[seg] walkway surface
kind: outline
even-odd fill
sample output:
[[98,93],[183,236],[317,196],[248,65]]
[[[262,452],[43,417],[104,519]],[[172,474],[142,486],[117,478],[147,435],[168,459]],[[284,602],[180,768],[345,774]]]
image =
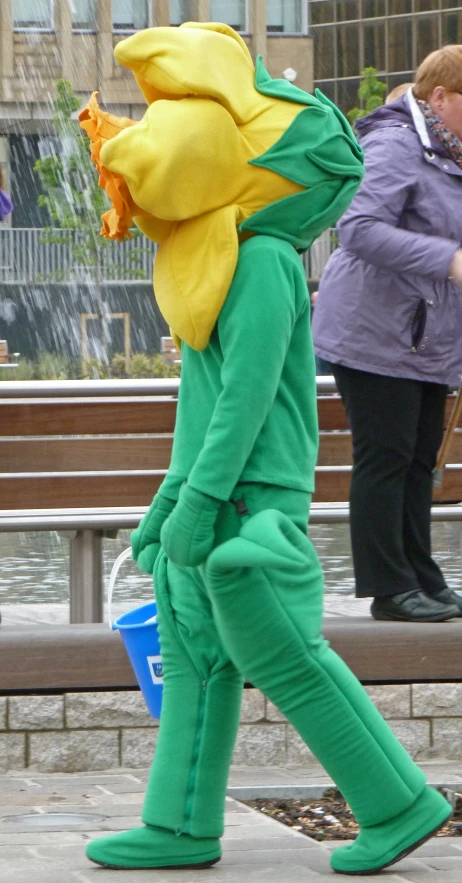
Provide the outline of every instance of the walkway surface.
[[[148,771],[119,770],[95,774],[53,775],[32,775],[29,779],[14,773],[0,776],[0,883],[149,883],[258,883],[314,883],[324,878],[335,880],[347,879],[333,874],[328,864],[329,854],[336,843],[318,843],[228,797],[222,862],[207,871],[108,871],[91,864],[84,856],[85,843],[93,837],[138,825]],[[386,883],[458,883],[462,880],[462,838],[435,838],[381,876],[360,876],[361,881],[382,880]],[[307,796],[330,783],[318,764],[299,768],[275,769],[233,769],[230,780],[231,794],[243,794],[242,788],[303,788]],[[437,762],[422,765],[430,782],[462,788],[462,765]]]

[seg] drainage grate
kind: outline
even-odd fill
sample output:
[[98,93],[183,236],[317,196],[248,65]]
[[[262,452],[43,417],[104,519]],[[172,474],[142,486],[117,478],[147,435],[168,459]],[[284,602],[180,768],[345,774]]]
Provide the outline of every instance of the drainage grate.
[[60,813],[31,813],[4,817],[0,820],[4,823],[20,824],[36,828],[61,827],[78,827],[87,826],[107,821],[107,817],[94,814]]

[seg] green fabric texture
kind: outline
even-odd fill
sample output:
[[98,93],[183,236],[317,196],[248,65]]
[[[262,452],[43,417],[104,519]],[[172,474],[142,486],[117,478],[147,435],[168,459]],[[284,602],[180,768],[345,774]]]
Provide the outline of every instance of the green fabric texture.
[[110,835],[90,842],[86,849],[87,857],[97,863],[114,867],[128,869],[169,867],[178,865],[187,867],[207,863],[213,863],[222,856],[219,838],[207,838],[195,839],[187,835],[177,836],[169,830],[145,826],[115,835]]
[[265,236],[257,236],[241,245],[235,276],[208,345],[202,353],[182,345],[182,374],[171,463],[161,491],[165,496],[177,499],[183,482],[209,496],[224,500],[230,499],[238,482],[250,481],[271,484],[311,493],[318,446],[318,428],[315,389],[315,364],[310,327],[310,309],[303,265],[294,248],[286,242]]
[[333,779],[350,805],[360,825],[378,825],[410,807],[424,787],[425,777],[406,752],[376,709],[361,685],[320,634],[322,610],[322,572],[311,542],[279,511],[260,512],[244,524],[239,536],[217,547],[207,559],[205,581],[211,599],[214,617],[221,639],[236,667],[272,700],[294,726]]
[[214,527],[221,501],[204,494],[185,484],[181,489],[178,502],[173,511],[162,527],[161,536],[162,547],[170,560],[175,563],[185,567],[198,565],[206,558],[213,548],[214,540]]
[[411,807],[388,821],[375,827],[367,827],[360,830],[358,837],[354,842],[334,850],[331,857],[331,865],[334,870],[348,874],[373,873],[393,863],[396,858],[415,844],[427,838],[451,816],[451,807],[442,795],[432,788],[426,786]]
[[335,224],[348,207],[364,175],[364,155],[347,120],[335,105],[317,89],[314,97],[282,79],[273,80],[265,69],[259,56],[256,67],[255,88],[265,95],[306,105],[277,142],[261,156],[249,163],[269,169],[307,188],[304,192],[287,197],[263,208],[242,223],[237,229],[276,237],[286,240],[299,250],[306,250],[324,230]]
[[131,533],[131,540],[132,556],[141,571],[149,574],[153,573],[155,561],[160,550],[160,532],[163,524],[170,514],[177,501],[166,498],[162,493],[157,493],[151,505],[136,530]]

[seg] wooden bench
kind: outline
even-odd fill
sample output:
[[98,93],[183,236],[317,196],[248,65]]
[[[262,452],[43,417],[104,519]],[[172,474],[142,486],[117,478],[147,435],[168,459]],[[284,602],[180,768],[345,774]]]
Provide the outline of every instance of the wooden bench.
[[[102,623],[102,536],[136,526],[168,468],[176,409],[177,380],[149,381],[80,381],[3,383],[0,392],[1,530],[64,530],[71,541],[71,624],[66,626],[14,627],[0,626],[0,692],[130,688],[136,684],[120,638]],[[403,623],[376,623],[370,618],[326,618],[325,635],[364,683],[462,680],[460,657],[461,622],[419,626]],[[351,442],[343,406],[331,379],[318,378],[318,405],[320,429],[320,453],[311,523],[348,521],[348,492],[351,469]],[[462,520],[462,507],[456,503],[462,498],[462,432],[458,430],[442,490],[437,493],[432,515],[437,520]],[[452,397],[448,397],[447,413],[452,410]],[[440,505],[443,500],[457,505]]]
[[[114,536],[119,528],[136,526],[161,482],[169,465],[176,410],[178,380],[100,381],[6,382],[0,388],[0,530],[62,530],[71,542],[71,622],[102,621],[102,535]],[[320,432],[320,451],[317,469],[312,521],[339,521],[348,519],[348,495],[351,472],[351,440],[345,413],[332,379],[318,378],[318,408]],[[462,500],[462,433],[458,429],[442,489],[435,493],[435,502]],[[462,507],[447,513],[450,518],[462,518]],[[453,396],[448,396],[447,413],[451,412]]]

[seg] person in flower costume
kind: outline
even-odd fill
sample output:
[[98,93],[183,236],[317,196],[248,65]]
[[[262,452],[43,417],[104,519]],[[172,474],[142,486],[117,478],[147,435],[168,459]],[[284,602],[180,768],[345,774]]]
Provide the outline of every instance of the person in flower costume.
[[154,575],[164,673],[163,707],[155,757],[148,784],[141,827],[90,842],[86,855],[96,863],[109,868],[204,868],[219,860],[228,772],[238,727],[244,677],[266,694],[293,725],[341,790],[361,826],[357,841],[332,852],[331,867],[346,874],[372,873],[390,865],[433,834],[450,816],[450,805],[425,783],[424,775],[409,757],[354,676],[321,636],[323,580],[319,560],[306,534],[318,446],[315,371],[306,280],[299,253],[344,213],[363,176],[363,155],[345,118],[319,91],[314,97],[283,80],[272,80],[259,59],[255,68],[244,41],[227,25],[189,23],[177,28],[155,28],[137,33],[116,45],[116,59],[131,70],[149,105],[141,122],[116,118],[99,109],[94,95],[80,119],[91,140],[93,157],[113,205],[103,218],[103,235],[122,240],[133,223],[159,245],[154,268],[154,289],[159,306],[182,350],[182,375],[170,468],[148,512],[132,535],[133,556],[142,570]]

